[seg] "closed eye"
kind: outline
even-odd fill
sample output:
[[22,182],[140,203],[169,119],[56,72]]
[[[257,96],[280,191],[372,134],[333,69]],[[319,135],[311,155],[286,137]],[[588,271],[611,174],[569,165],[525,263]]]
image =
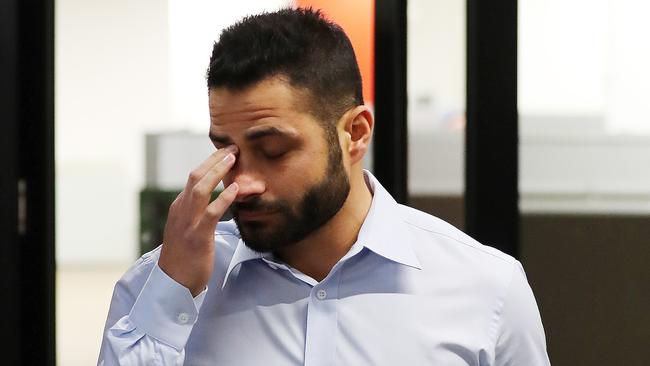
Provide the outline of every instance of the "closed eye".
[[262,153],[265,158],[271,160],[276,160],[281,158],[287,154],[288,150],[282,150],[280,151],[263,151]]

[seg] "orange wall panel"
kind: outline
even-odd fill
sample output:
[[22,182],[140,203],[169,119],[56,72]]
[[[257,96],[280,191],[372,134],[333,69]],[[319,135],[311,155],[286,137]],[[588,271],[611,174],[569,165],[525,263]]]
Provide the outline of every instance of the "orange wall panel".
[[345,31],[352,42],[359,65],[362,77],[364,97],[366,104],[374,104],[374,0],[298,0],[294,3],[300,7],[306,7],[310,6],[316,9],[321,9],[327,17],[341,26]]

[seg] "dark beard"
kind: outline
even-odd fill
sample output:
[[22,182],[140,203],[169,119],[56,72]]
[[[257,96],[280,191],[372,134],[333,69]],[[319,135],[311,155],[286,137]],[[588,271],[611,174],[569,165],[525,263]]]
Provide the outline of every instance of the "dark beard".
[[[251,249],[257,252],[265,252],[274,251],[291,245],[306,238],[316,230],[325,224],[341,209],[347,198],[350,190],[350,184],[342,163],[342,155],[340,147],[337,143],[334,149],[330,149],[327,172],[323,180],[309,188],[300,201],[296,208],[291,207],[290,203],[284,200],[268,203],[262,202],[259,196],[245,202],[236,203],[231,206],[232,212],[244,243]],[[256,210],[275,212],[274,216],[279,217],[280,223],[274,226],[261,222],[256,221],[240,222],[238,213],[239,210]]]

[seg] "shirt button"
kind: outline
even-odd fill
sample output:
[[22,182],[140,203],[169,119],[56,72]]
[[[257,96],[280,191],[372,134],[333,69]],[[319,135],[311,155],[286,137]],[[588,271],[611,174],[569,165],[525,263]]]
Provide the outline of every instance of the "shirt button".
[[186,313],[180,313],[179,315],[178,313],[177,319],[180,324],[184,324],[188,322],[189,318],[189,315]]
[[321,289],[317,291],[316,295],[319,300],[324,300],[327,296],[327,292],[325,290]]

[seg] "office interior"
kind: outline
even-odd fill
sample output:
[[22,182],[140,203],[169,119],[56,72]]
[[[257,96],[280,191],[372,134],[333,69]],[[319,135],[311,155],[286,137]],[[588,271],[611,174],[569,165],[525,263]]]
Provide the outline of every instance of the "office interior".
[[[8,296],[2,308],[16,319],[4,320],[8,329],[24,325],[18,338],[3,330],[16,364],[87,365],[96,362],[113,285],[141,253],[156,246],[169,200],[183,187],[188,172],[214,149],[207,137],[208,116],[205,72],[211,48],[221,29],[247,14],[295,5],[320,7],[354,36],[355,48],[363,65],[366,96],[377,112],[377,129],[383,131],[366,162],[367,168],[392,181],[403,202],[437,216],[477,236],[484,244],[506,249],[522,261],[539,306],[546,333],[549,355],[553,365],[645,365],[650,337],[650,152],[650,59],[650,24],[642,17],[650,11],[650,4],[629,0],[511,0],[496,5],[476,0],[330,1],[247,0],[234,2],[165,0],[117,1],[57,0],[11,1],[3,5],[3,45],[13,47],[15,59],[4,62],[2,80],[13,80],[0,97],[8,116],[0,145],[7,167],[1,197],[7,213],[2,229],[9,237],[2,248],[3,290]],[[468,137],[468,132],[485,114],[501,107],[501,101],[515,113],[506,135],[480,144]],[[472,95],[480,73],[506,68],[503,81]],[[479,219],[505,223],[504,239],[489,235],[482,240]],[[472,48],[484,41],[511,61],[500,64]],[[499,52],[500,33],[486,29],[499,20],[511,25],[509,42]],[[22,222],[44,207],[43,225],[31,236]],[[481,187],[494,188],[496,204],[479,207]],[[41,270],[35,283],[20,261],[42,258],[31,264]],[[31,47],[39,48],[35,62],[21,63]],[[32,115],[46,122],[26,129]],[[490,106],[482,105],[480,97],[498,101]],[[43,102],[30,102],[25,96],[37,95]],[[31,196],[45,181],[44,194]],[[499,186],[501,177],[515,177]],[[39,75],[52,83],[38,84]],[[27,102],[10,96],[19,92]],[[509,196],[499,199],[503,186]],[[502,211],[515,215],[500,218]]]

